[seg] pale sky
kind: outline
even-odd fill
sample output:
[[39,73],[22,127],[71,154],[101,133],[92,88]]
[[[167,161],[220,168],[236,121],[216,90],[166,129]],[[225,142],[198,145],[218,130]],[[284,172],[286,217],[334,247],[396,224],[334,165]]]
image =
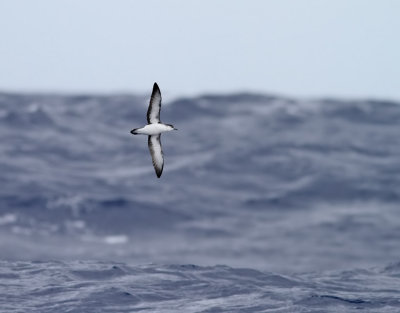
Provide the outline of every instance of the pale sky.
[[149,93],[155,80],[166,95],[195,95],[205,92],[219,92],[251,91],[297,96],[373,97],[400,100],[400,1],[396,0],[248,0],[204,0],[200,1],[180,0],[149,0],[143,1],[120,0],[0,0],[0,91],[94,92],[103,93],[118,92]]

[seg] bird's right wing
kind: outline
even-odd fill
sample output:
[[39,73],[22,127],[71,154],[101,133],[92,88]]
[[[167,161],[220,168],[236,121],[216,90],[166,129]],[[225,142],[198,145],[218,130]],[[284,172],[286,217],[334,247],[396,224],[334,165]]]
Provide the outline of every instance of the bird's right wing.
[[161,134],[157,135],[154,135],[148,136],[148,145],[152,159],[153,164],[157,177],[160,178],[161,174],[162,174],[164,162],[162,148],[160,138]]
[[160,116],[161,102],[162,98],[161,96],[161,92],[157,84],[158,83],[154,83],[151,97],[147,113],[147,118],[148,124],[160,123]]

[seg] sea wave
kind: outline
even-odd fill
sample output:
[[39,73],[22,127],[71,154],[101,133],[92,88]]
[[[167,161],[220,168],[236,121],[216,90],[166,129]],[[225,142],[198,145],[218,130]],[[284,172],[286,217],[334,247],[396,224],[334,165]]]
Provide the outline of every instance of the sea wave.
[[179,131],[161,135],[165,160],[163,177],[156,179],[149,155],[146,138],[130,135],[130,130],[146,123],[147,99],[143,96],[117,95],[97,96],[80,94],[75,96],[14,94],[2,93],[0,100],[0,258],[10,260],[54,259],[61,260],[85,259],[118,260],[140,264],[149,262],[208,265],[223,264],[235,267],[249,267],[281,273],[380,266],[400,259],[398,244],[400,219],[398,215],[400,155],[400,103],[374,100],[297,99],[287,97],[253,94],[207,95],[191,98],[182,98],[162,105],[161,120],[176,125]]
[[0,262],[0,277],[3,282],[0,286],[0,306],[4,312],[159,312],[314,312],[396,312],[400,309],[399,292],[399,277],[386,270],[374,269],[353,270],[291,275],[281,275],[244,268],[232,268],[227,266],[159,265],[155,264],[136,266],[119,263],[87,261],[73,262]]

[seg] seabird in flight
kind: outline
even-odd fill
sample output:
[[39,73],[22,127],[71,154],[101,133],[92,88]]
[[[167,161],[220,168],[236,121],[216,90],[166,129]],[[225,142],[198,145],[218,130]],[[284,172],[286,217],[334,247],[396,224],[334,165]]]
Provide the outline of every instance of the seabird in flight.
[[157,84],[158,83],[154,83],[151,97],[149,105],[147,112],[147,120],[148,124],[141,128],[136,128],[131,131],[132,134],[137,135],[139,134],[148,135],[148,145],[152,159],[153,164],[157,177],[160,178],[163,170],[164,161],[162,148],[160,139],[161,133],[170,131],[177,130],[174,126],[169,124],[165,124],[160,121],[160,117],[161,101],[162,99],[160,90]]

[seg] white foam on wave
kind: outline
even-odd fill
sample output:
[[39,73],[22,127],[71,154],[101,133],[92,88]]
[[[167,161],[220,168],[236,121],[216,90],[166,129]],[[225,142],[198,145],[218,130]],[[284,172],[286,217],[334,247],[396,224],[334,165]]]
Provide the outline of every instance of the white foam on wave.
[[0,217],[0,225],[3,225],[15,223],[17,220],[17,216],[14,214],[8,213]]
[[76,220],[72,221],[66,221],[65,223],[68,228],[77,229],[83,229],[87,226],[86,225],[85,221],[81,220]]
[[111,236],[107,236],[103,239],[105,243],[113,245],[114,244],[123,244],[127,243],[129,239],[128,236],[124,235],[113,235]]

